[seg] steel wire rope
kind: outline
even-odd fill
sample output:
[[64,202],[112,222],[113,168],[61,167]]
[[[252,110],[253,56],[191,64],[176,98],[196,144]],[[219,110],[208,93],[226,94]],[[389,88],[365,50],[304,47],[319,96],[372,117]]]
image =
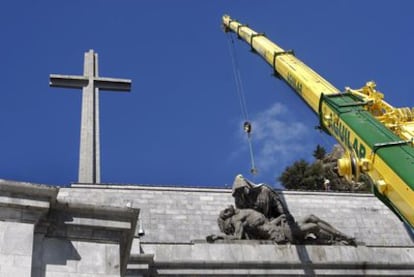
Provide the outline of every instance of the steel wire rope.
[[233,73],[236,85],[236,91],[240,106],[243,118],[246,121],[248,121],[249,117],[248,115],[246,102],[244,94],[244,89],[238,63],[236,52],[234,44],[234,39],[233,37],[230,33],[228,39],[229,46],[229,50],[232,62],[232,65]]
[[252,142],[251,125],[248,114],[247,108],[246,99],[244,95],[244,89],[241,75],[235,48],[234,43],[234,39],[232,35],[233,34],[229,34],[228,39],[229,50],[232,62],[233,75],[235,80],[237,97],[238,97],[241,111],[244,122],[243,128],[247,135],[247,139],[249,148],[249,152],[251,164],[251,171],[250,169],[251,174],[255,175],[257,174],[257,170],[255,166],[254,154]]

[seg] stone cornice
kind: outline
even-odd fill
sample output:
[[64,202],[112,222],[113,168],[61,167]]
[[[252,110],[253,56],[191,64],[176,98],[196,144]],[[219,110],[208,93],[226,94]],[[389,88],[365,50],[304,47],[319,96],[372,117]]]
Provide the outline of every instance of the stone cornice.
[[46,216],[50,208],[56,201],[57,195],[59,188],[43,185],[19,182],[12,181],[0,180],[0,220],[27,223],[37,223],[42,218]]
[[120,250],[121,275],[124,276],[129,258],[131,246],[135,235],[138,217],[139,213],[139,209],[126,206],[124,207],[115,207],[105,203],[95,205],[79,201],[66,201],[58,200],[59,188],[49,186],[30,183],[12,181],[0,180],[0,221],[8,221],[24,223],[30,223],[35,225],[34,232],[45,236],[77,241],[84,241],[100,243],[112,243],[119,244]]

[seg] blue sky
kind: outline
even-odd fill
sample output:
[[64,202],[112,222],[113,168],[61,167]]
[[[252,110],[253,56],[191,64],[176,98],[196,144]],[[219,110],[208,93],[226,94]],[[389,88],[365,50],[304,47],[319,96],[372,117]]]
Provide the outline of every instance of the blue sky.
[[385,93],[387,101],[396,106],[414,106],[413,90],[414,34],[414,1],[206,1],[3,1],[0,5],[0,32],[2,36],[0,47],[0,125],[2,132],[0,143],[0,178],[63,186],[77,181],[80,127],[81,90],[49,88],[49,74],[83,74],[83,53],[93,48],[99,55],[100,76],[132,79],[131,93],[101,92],[101,183],[201,186],[223,186],[231,183],[236,174],[241,173],[255,181],[276,185],[276,179],[287,165],[300,158],[312,160],[311,153],[318,142],[330,150],[333,142],[331,138],[314,130],[318,119],[283,82],[271,76],[272,70],[241,41],[236,41],[236,49],[249,115],[254,127],[253,144],[259,175],[249,176],[250,162],[247,142],[241,126],[242,118],[237,96],[228,44],[229,37],[220,30],[221,16],[226,13],[266,35],[285,49],[294,49],[297,56],[341,90],[346,86],[358,89],[371,79],[377,81],[377,89]]

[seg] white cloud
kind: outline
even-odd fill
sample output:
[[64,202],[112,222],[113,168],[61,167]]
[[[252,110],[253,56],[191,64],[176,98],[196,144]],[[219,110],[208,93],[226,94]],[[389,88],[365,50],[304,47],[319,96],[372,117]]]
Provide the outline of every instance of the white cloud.
[[[295,160],[309,156],[312,150],[313,144],[313,140],[308,140],[309,137],[315,134],[312,126],[308,126],[301,122],[292,120],[291,117],[294,114],[288,108],[280,103],[275,103],[266,110],[252,116],[251,122],[252,126],[252,140],[255,157],[256,166],[261,175],[270,175],[272,179],[280,174],[283,169]],[[240,149],[233,155],[240,155],[243,151],[243,155],[248,149],[245,142],[245,138],[243,133],[243,143]]]

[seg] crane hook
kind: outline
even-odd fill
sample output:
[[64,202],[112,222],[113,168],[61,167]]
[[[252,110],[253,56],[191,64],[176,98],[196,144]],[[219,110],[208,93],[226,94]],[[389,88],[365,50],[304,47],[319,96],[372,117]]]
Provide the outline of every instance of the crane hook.
[[252,129],[251,123],[249,121],[245,121],[243,125],[243,128],[246,133],[249,134],[251,133]]
[[257,170],[255,166],[254,159],[253,150],[251,140],[252,125],[251,124],[249,121],[245,121],[243,124],[243,128],[248,137],[248,141],[250,154],[252,168],[251,168],[250,172],[252,175],[256,175],[257,174]]
[[253,175],[257,175],[258,173],[258,172],[257,168],[253,167],[250,169],[250,173]]

